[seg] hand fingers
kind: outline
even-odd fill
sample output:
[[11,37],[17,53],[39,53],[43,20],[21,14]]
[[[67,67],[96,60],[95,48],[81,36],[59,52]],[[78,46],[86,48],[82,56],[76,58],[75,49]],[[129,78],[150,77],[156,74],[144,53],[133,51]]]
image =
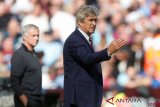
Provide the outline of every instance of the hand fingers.
[[116,52],[127,42],[123,39],[121,38],[117,40],[114,40],[110,45],[108,49],[109,50],[109,54],[110,52],[111,54]]
[[119,48],[123,46],[125,43],[126,45],[126,41],[123,39],[121,38],[115,41],[116,42],[115,45]]

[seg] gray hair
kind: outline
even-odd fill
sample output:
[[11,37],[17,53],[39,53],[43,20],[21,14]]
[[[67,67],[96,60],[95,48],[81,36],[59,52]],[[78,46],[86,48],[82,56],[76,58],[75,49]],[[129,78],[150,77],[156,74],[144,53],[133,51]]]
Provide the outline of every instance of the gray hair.
[[82,6],[81,6],[78,10],[76,14],[76,27],[78,27],[78,22],[81,21],[81,22],[84,21],[85,18],[89,16],[94,16],[92,15],[98,16],[99,13],[97,8],[95,6],[91,5],[84,5]]
[[22,29],[22,33],[23,37],[27,32],[28,34],[28,31],[32,28],[38,29],[39,31],[39,29],[36,25],[32,24],[29,24],[25,25]]
[[38,30],[40,29],[35,25],[33,24],[29,24],[25,25],[22,29],[22,40],[21,38],[22,41],[20,42],[24,43],[24,36],[26,36],[26,35],[31,28],[34,28]]

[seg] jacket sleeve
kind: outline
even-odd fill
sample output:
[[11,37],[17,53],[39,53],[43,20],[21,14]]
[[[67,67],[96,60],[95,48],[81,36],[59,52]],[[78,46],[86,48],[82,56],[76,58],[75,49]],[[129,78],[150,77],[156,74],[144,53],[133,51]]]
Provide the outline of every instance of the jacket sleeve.
[[10,78],[11,86],[13,89],[16,95],[19,96],[22,94],[23,94],[22,86],[20,85],[21,83],[21,78],[23,74],[24,70],[24,65],[25,67],[23,60],[21,56],[17,54],[14,54],[11,60],[11,73]]
[[73,45],[69,45],[68,49],[69,49],[71,54],[76,60],[81,62],[82,63],[86,65],[90,65],[104,61],[108,60],[112,57],[110,56],[109,56],[107,52],[107,48],[104,49],[104,50],[97,52],[92,52],[91,49],[86,45],[88,44],[82,43],[76,43],[75,45],[75,41],[74,43],[71,44]]

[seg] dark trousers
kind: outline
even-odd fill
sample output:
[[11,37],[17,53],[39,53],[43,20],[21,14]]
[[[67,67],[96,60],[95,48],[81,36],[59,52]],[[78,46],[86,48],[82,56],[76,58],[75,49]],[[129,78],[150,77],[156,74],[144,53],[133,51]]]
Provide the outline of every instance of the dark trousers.
[[[28,99],[28,102],[27,107],[43,107],[42,98],[41,96],[35,96],[27,95]],[[15,107],[25,107],[18,97],[15,95],[14,98]]]

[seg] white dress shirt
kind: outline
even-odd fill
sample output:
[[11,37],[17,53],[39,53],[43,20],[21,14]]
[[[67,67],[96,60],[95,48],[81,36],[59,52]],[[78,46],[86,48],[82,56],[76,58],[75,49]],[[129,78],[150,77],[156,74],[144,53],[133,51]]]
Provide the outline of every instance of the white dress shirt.
[[89,43],[90,44],[91,44],[89,40],[89,35],[88,35],[83,31],[79,28],[78,29],[86,39]]
[[[79,28],[78,29],[86,39],[89,43],[90,44],[91,44],[89,40],[89,35],[88,35],[83,31]],[[108,56],[112,56],[108,53],[107,51]]]

